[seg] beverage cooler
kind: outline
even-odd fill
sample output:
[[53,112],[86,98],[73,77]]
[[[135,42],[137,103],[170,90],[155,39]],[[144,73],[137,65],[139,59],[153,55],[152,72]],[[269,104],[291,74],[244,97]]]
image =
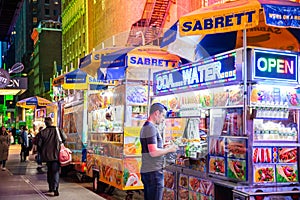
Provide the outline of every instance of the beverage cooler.
[[299,112],[300,108],[299,69],[299,54],[259,48],[247,48],[247,62],[243,65],[243,49],[237,49],[233,51],[223,53],[196,63],[191,63],[169,71],[162,71],[154,74],[153,102],[160,102],[168,106],[167,118],[164,137],[166,142],[171,140],[180,146],[175,159],[167,160],[165,176],[165,189],[164,198],[183,199],[262,199],[282,199],[287,200],[299,198]]

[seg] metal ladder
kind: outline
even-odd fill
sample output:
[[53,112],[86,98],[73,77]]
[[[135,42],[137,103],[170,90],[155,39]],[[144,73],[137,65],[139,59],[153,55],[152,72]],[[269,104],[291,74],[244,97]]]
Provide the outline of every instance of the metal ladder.
[[[171,4],[175,1],[173,0],[147,0],[143,13],[142,18],[136,22],[131,26],[131,28],[127,42],[128,47],[129,46],[136,46],[145,45],[142,43],[148,44],[155,40],[159,38],[160,34],[162,33],[162,29],[166,20]],[[142,35],[137,35],[140,34]]]

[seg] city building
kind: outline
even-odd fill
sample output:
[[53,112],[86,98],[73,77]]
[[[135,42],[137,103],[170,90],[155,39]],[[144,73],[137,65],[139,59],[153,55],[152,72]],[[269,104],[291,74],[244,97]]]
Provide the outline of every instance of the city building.
[[29,92],[34,95],[43,97],[47,99],[51,99],[50,92],[52,85],[52,81],[53,71],[57,71],[53,68],[61,65],[61,29],[61,23],[58,21],[44,20],[40,22],[38,27],[33,30],[31,37],[34,42],[34,51],[31,57],[31,63],[32,69],[27,76],[33,81],[30,81],[28,89]]

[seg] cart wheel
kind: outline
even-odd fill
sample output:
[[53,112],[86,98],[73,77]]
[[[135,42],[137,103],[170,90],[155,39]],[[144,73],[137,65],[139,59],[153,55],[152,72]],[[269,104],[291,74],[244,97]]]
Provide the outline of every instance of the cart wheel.
[[104,193],[105,190],[108,186],[109,185],[100,181],[98,183],[98,189],[99,193]]
[[111,195],[112,195],[113,191],[114,193],[115,187],[111,186],[110,186],[107,191],[106,194]]
[[96,172],[94,172],[93,175],[93,191],[96,193],[100,192],[99,191],[99,184],[100,186],[99,178],[99,174]]
[[131,193],[127,193],[125,200],[133,200],[133,194]]

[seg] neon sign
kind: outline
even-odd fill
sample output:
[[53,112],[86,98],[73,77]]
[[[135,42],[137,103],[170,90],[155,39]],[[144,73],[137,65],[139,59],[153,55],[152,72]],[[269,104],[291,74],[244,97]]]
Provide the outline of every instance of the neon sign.
[[209,86],[215,86],[215,85],[228,83],[234,81],[238,80],[236,65],[235,63],[236,59],[236,53],[228,54],[223,56],[217,57],[200,62],[195,63],[180,67],[172,70],[166,71],[161,71],[153,74],[154,82],[153,90],[156,95],[160,95],[174,93],[182,91],[192,90],[196,88],[201,89],[207,88]]
[[296,54],[278,53],[258,50],[254,50],[254,79],[266,79],[284,81],[294,82],[298,82],[298,58]]

